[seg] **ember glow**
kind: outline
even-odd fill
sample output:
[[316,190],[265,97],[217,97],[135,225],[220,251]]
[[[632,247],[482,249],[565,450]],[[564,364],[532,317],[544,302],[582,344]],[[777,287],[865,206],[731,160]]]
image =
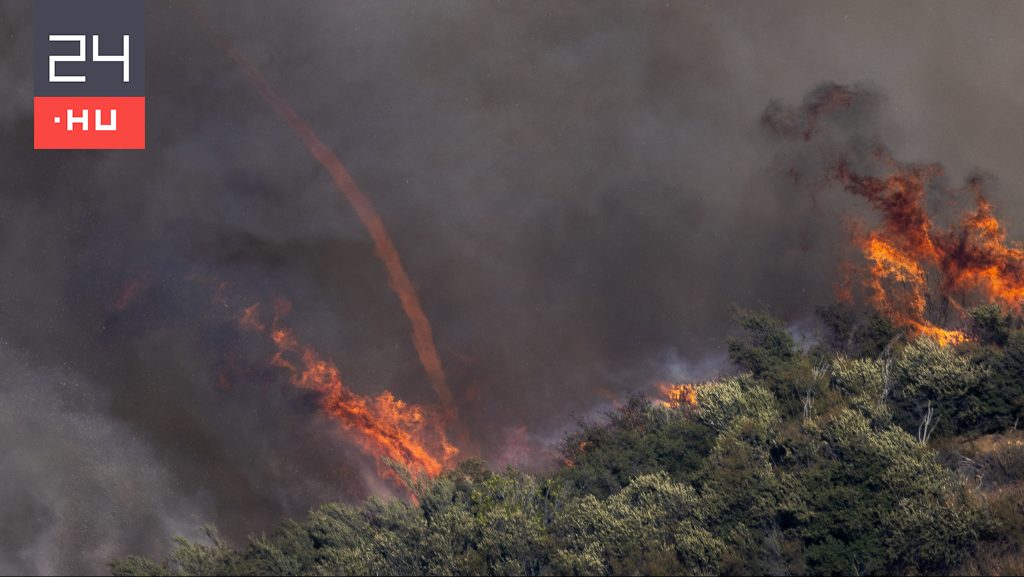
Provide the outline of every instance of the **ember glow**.
[[[268,324],[260,319],[260,305],[249,306],[238,320],[241,329],[267,334],[277,349],[269,363],[288,372],[290,383],[296,387],[317,393],[321,409],[345,431],[350,434],[355,442],[382,465],[384,459],[389,459],[401,465],[414,475],[437,476],[452,462],[459,450],[448,442],[444,428],[444,419],[420,407],[408,404],[386,391],[374,398],[356,394],[345,386],[336,365],[325,358],[311,346],[301,343],[292,330],[280,320],[290,309],[290,304],[285,301],[278,301],[275,306],[274,319]],[[391,476],[386,468],[381,467],[382,475]]]
[[684,407],[696,408],[698,403],[697,398],[697,389],[695,385],[683,383],[678,384],[676,383],[660,382],[655,385],[659,396],[655,403],[668,408],[677,408]]

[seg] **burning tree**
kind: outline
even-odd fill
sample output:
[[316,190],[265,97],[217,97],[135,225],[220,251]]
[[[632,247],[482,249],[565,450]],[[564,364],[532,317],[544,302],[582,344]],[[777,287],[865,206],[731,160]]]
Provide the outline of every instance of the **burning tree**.
[[[853,240],[867,263],[866,267],[853,266],[873,307],[899,326],[915,334],[928,336],[945,345],[965,342],[966,305],[970,300],[996,304],[1007,311],[1020,311],[1024,298],[1024,245],[1009,240],[985,193],[985,178],[972,175],[963,188],[949,189],[943,186],[944,168],[938,164],[900,163],[885,146],[877,143],[867,146],[860,145],[824,154],[823,179],[812,184],[812,194],[835,186],[865,200],[881,219],[876,226],[854,225]],[[763,116],[763,125],[780,138],[812,143],[820,137],[830,117],[877,101],[877,95],[858,87],[826,85],[811,93],[800,107],[770,106]],[[926,207],[929,196],[962,200],[969,205],[950,226],[943,227]],[[945,324],[961,325],[948,329]]]

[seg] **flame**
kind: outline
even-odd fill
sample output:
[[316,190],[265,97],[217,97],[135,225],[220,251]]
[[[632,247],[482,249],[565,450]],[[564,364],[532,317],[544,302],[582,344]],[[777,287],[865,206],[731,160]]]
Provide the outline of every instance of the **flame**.
[[994,216],[990,202],[982,194],[979,181],[972,185],[976,195],[976,207],[974,211],[966,214],[957,227],[939,239],[943,250],[942,263],[946,290],[962,290],[981,289],[992,300],[1000,304],[1005,308],[1019,311],[1024,303],[1024,247],[1019,243],[1007,243],[1005,230]]
[[571,454],[562,458],[562,464],[569,469],[575,467],[577,461],[572,457],[581,455],[584,453],[592,446],[592,442],[587,440],[582,440],[568,450]]
[[856,240],[864,255],[872,264],[866,286],[870,289],[874,306],[899,324],[945,344],[954,344],[968,340],[964,332],[942,328],[927,320],[929,295],[932,290],[928,276],[929,271],[937,272],[937,292],[944,301],[959,311],[955,296],[979,295],[986,301],[1002,305],[1004,309],[1019,311],[1024,300],[1024,251],[1019,244],[1008,244],[1005,231],[994,215],[991,204],[984,195],[980,179],[973,179],[968,185],[974,196],[974,208],[946,230],[938,230],[924,205],[926,191],[935,178],[943,174],[939,165],[904,165],[896,162],[884,151],[877,151],[876,156],[883,161],[890,174],[880,177],[862,176],[841,163],[835,173],[847,191],[867,199],[882,215],[882,224],[876,229]]
[[967,335],[961,331],[941,328],[924,320],[927,309],[928,280],[920,263],[873,232],[865,241],[860,243],[865,256],[873,263],[870,276],[865,283],[871,290],[873,303],[876,309],[886,315],[899,325],[909,328],[916,334],[928,337],[945,346],[958,344],[967,341]]
[[656,388],[661,398],[655,402],[661,406],[668,408],[678,408],[683,407],[696,408],[698,403],[696,386],[692,384],[660,382],[656,384]]
[[[869,264],[862,282],[874,307],[898,325],[916,334],[930,337],[943,344],[956,344],[968,340],[964,332],[936,325],[935,318],[947,318],[949,310],[963,319],[963,304],[972,298],[998,304],[1005,310],[1020,311],[1024,301],[1024,246],[1007,241],[1007,236],[983,190],[984,181],[978,177],[971,178],[963,190],[945,190],[940,187],[944,169],[940,164],[914,164],[897,162],[884,147],[876,147],[860,163],[871,166],[870,175],[854,170],[845,159],[835,163],[827,172],[825,184],[838,183],[848,192],[866,200],[881,216],[881,223],[871,231],[854,233],[854,241]],[[800,107],[786,108],[772,103],[761,120],[771,130],[784,138],[809,140],[820,130],[823,115],[854,106],[860,100],[873,100],[874,95],[854,87],[828,85],[813,92]],[[939,227],[926,207],[928,191],[941,193],[940,198],[968,199],[974,205],[946,228]],[[841,298],[850,300],[850,270],[848,266],[842,270],[846,279],[839,291]]]
[[288,301],[280,301],[276,303],[274,319],[269,326],[260,320],[260,308],[258,304],[246,308],[238,322],[243,329],[268,334],[277,349],[270,361],[271,365],[288,371],[292,386],[319,394],[320,408],[344,430],[349,433],[361,448],[380,462],[385,457],[402,465],[413,474],[438,475],[454,460],[459,451],[447,441],[442,419],[435,418],[420,407],[408,404],[388,392],[372,397],[358,395],[345,387],[336,364],[322,357],[313,347],[301,343],[292,330],[279,320],[290,308]]

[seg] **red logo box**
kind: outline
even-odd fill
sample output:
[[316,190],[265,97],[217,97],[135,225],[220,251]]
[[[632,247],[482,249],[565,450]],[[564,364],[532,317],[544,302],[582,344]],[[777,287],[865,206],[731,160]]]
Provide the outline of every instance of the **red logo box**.
[[145,149],[145,97],[35,97],[34,102],[34,129],[36,149]]
[[34,0],[33,56],[35,149],[144,149],[146,145],[145,114],[145,0]]

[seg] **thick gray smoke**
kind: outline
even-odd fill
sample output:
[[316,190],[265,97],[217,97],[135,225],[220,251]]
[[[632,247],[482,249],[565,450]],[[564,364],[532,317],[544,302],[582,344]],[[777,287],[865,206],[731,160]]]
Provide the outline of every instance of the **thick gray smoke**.
[[106,415],[110,404],[106,392],[61,369],[32,367],[29,360],[0,347],[0,375],[5,387],[0,392],[0,436],[6,443],[0,461],[4,481],[0,488],[0,542],[4,543],[0,564],[0,574],[69,573],[80,567],[102,567],[114,555],[122,554],[125,546],[159,553],[172,535],[194,535],[201,518],[195,494],[188,500],[174,485],[159,457],[129,428]]
[[[578,415],[657,378],[714,372],[728,326],[729,304],[766,305],[796,322],[832,298],[836,256],[845,240],[837,204],[780,186],[779,151],[758,123],[769,101],[795,103],[821,82],[866,83],[885,95],[870,126],[906,160],[942,160],[955,175],[980,164],[1004,183],[993,200],[1013,231],[1024,218],[1024,205],[1011,194],[1024,182],[1021,90],[1024,6],[1012,3],[704,2],[287,1],[208,2],[210,20],[256,64],[342,158],[382,214],[419,289],[472,442],[463,449],[502,462],[522,462],[522,437],[554,438]],[[363,228],[320,167],[176,2],[149,0],[147,41],[148,151],[136,152],[33,152],[31,140],[30,0],[0,0],[0,449],[0,572],[102,571],[105,557],[158,550],[169,535],[214,522],[236,539],[325,500],[357,498],[382,489],[369,460],[317,414],[313,399],[285,385],[283,374],[266,366],[267,343],[238,331],[233,320],[242,306],[284,295],[296,304],[288,320],[298,334],[337,362],[350,388],[369,395],[388,388],[410,403],[435,402],[413,350],[406,321]]]

